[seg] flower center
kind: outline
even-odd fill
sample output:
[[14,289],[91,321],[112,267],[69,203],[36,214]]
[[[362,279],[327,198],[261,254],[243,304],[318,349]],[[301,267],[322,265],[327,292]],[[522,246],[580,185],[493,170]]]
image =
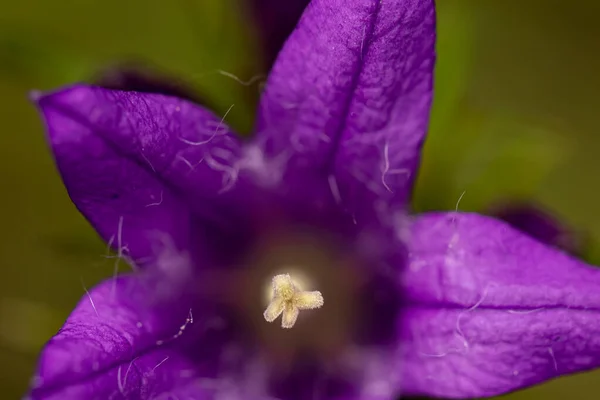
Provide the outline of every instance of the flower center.
[[292,279],[289,274],[279,274],[272,278],[272,293],[271,300],[263,315],[267,322],[272,322],[282,314],[282,328],[289,329],[293,327],[298,317],[300,310],[306,310],[319,308],[323,306],[324,302],[322,294],[318,291],[302,291]]
[[298,366],[313,362],[330,364],[342,356],[361,334],[364,327],[359,323],[363,306],[359,300],[368,288],[369,270],[362,268],[359,257],[320,232],[289,230],[262,236],[253,245],[252,249],[230,267],[206,269],[197,281],[198,291],[206,300],[206,304],[217,304],[216,310],[229,320],[234,331],[240,333],[237,338],[282,373]]

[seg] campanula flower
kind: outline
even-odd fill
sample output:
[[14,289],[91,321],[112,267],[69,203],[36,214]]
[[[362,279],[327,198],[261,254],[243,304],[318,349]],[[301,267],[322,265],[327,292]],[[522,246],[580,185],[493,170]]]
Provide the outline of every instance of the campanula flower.
[[312,0],[280,52],[261,96],[254,136],[244,141],[227,127],[226,117],[174,96],[78,85],[36,97],[59,170],[74,205],[135,272],[110,279],[86,293],[62,328],[42,352],[30,394],[35,399],[391,399],[403,394],[458,398],[492,396],[529,386],[558,376],[590,369],[600,365],[600,271],[495,219],[471,213],[442,212],[411,215],[409,201],[429,120],[435,59],[435,13],[433,0]]

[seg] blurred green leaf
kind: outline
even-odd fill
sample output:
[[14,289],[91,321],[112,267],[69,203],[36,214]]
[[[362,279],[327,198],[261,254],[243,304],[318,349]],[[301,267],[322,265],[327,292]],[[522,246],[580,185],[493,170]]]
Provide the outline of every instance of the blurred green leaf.
[[[0,79],[23,82],[37,89],[50,89],[58,86],[89,79],[102,67],[122,61],[146,61],[171,74],[180,75],[193,84],[198,92],[216,106],[216,113],[222,116],[231,105],[236,104],[227,117],[227,121],[242,132],[249,131],[253,120],[255,104],[259,93],[257,87],[244,85],[230,76],[235,76],[244,81],[260,72],[262,64],[256,38],[249,22],[241,13],[236,0],[176,0],[170,3],[132,0],[125,3],[115,0],[80,2],[54,2],[50,10],[45,0],[29,0],[27,6],[11,3],[0,17]],[[55,19],[43,18],[45,12]]]
[[461,100],[465,94],[467,78],[470,66],[468,61],[472,46],[472,38],[473,23],[468,9],[460,6],[455,2],[439,2],[437,9],[438,16],[437,29],[437,63],[435,73],[435,93],[431,115],[428,137],[425,143],[421,166],[413,201],[413,207],[416,211],[436,208],[442,204],[438,201],[439,194],[447,192],[445,184],[436,178],[443,169],[438,170],[439,167],[447,167],[454,161],[454,154],[445,152],[449,143],[456,143],[456,138],[452,128],[452,123],[456,116]]
[[479,73],[472,62],[479,40],[480,22],[472,0],[456,0],[438,3],[438,14],[442,16],[438,23],[438,62],[436,71],[435,94],[429,133],[424,149],[423,160],[412,207],[417,211],[453,209],[462,193],[466,192],[459,207],[464,210],[481,211],[498,200],[526,198],[535,196],[547,177],[560,168],[572,150],[571,143],[563,133],[544,128],[523,118],[518,110],[492,108],[472,97],[471,75]]
[[32,36],[29,31],[18,29],[7,30],[5,27],[0,33],[0,75],[6,78],[16,80],[35,87],[56,86],[80,80],[93,70],[94,64],[92,58],[49,37]]

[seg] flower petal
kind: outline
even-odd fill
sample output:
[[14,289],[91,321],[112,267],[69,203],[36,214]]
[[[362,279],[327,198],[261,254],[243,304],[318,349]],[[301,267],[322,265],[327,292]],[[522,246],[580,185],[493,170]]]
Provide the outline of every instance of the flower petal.
[[404,291],[408,304],[401,326],[404,364],[403,373],[404,389],[406,393],[454,398],[468,398],[497,395],[539,383],[558,376],[600,367],[600,269],[585,264],[537,241],[502,222],[475,214],[446,213],[419,216],[411,229],[410,264],[403,274]]
[[[37,373],[32,382],[31,399],[117,399],[121,398],[136,399],[153,399],[172,394],[181,389],[188,390],[198,377],[195,365],[179,352],[173,350],[175,339],[169,342],[186,318],[188,311],[183,307],[167,310],[149,309],[143,299],[151,294],[134,276],[123,276],[116,280],[105,282],[85,295],[57,335],[47,344],[41,355]],[[195,396],[203,396],[203,390],[195,385]]]
[[433,0],[393,0],[384,2],[377,0],[314,0],[309,5],[295,30],[282,50],[270,76],[262,99],[257,128],[258,137],[270,157],[285,157],[288,161],[288,170],[302,170],[318,175],[333,176],[330,181],[337,181],[333,196],[339,198],[351,212],[356,212],[371,199],[383,197],[403,205],[408,195],[418,166],[420,151],[426,132],[432,93],[432,74],[434,63],[435,21]]
[[[228,214],[215,212],[214,200],[222,190],[234,187],[238,173],[233,166],[239,151],[239,143],[220,120],[205,110],[184,100],[160,95],[115,91],[94,87],[77,86],[54,93],[41,96],[36,99],[46,121],[49,139],[59,169],[72,200],[105,240],[109,241],[122,252],[138,260],[156,254],[156,244],[166,237],[180,250],[189,248],[193,215],[202,218],[205,223],[214,222],[215,216]],[[219,206],[224,206],[227,197],[221,196]]]

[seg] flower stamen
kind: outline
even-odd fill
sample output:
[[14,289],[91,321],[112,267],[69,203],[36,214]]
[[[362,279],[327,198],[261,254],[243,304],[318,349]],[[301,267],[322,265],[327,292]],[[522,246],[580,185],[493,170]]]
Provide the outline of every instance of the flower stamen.
[[263,315],[267,322],[272,322],[282,314],[282,328],[288,329],[293,327],[297,319],[300,310],[306,310],[319,308],[323,306],[324,302],[322,294],[318,291],[304,291],[298,288],[298,287],[289,274],[281,274],[275,276],[272,280],[272,298]]

